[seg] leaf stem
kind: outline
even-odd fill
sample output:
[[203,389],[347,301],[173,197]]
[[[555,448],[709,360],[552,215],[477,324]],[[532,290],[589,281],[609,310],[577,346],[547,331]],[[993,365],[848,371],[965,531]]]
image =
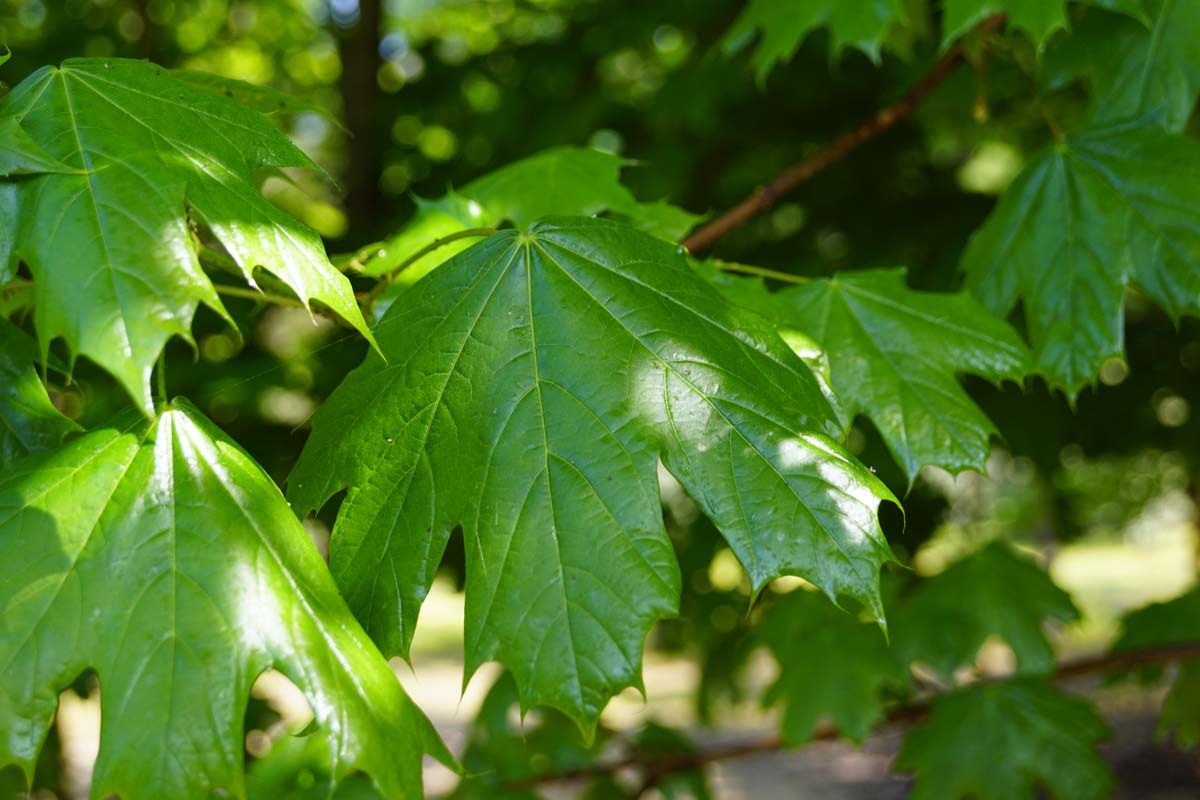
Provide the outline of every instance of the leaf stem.
[[[695,253],[705,250],[753,217],[771,208],[780,197],[794,190],[859,147],[890,129],[913,113],[920,104],[966,60],[966,51],[961,43],[948,51],[918,83],[898,101],[880,110],[854,128],[841,135],[815,154],[792,165],[766,185],[758,188],[738,204],[706,224],[684,239],[682,243],[690,252]],[[997,30],[1005,20],[1005,14],[996,14],[984,19],[976,29],[979,34]]]
[[393,280],[395,276],[425,256],[448,244],[458,240],[466,238],[487,236],[497,232],[497,228],[487,227],[478,227],[465,229],[436,239],[418,250],[403,261],[393,269],[382,275],[379,280],[363,298],[362,304],[368,308]]
[[388,274],[394,275],[402,271],[426,255],[454,241],[465,238],[487,236],[497,232],[497,228],[487,227],[477,227],[462,230],[434,240],[406,259]]
[[1053,136],[1056,142],[1063,142],[1065,138],[1064,131],[1044,102],[1038,101],[1037,105],[1042,116]]
[[165,365],[166,359],[166,352],[165,347],[159,354],[156,367],[157,390],[159,400],[164,406],[168,401],[166,378],[166,369]]
[[238,287],[219,284],[213,284],[214,288],[218,294],[264,302],[290,307],[307,308],[301,300],[280,295],[263,292],[257,289]]
[[[533,776],[504,784],[509,788],[520,789],[544,783],[572,781],[613,774],[631,768],[644,770],[651,787],[670,774],[695,770],[712,763],[797,747],[776,733],[691,752],[666,755],[647,755],[634,752],[625,756],[573,769]],[[1049,678],[1055,682],[1067,682],[1083,677],[1181,661],[1200,660],[1200,641],[1102,655],[1060,665]],[[900,725],[913,725],[926,718],[942,692],[937,692],[916,702],[893,708],[877,726],[875,730]],[[840,733],[834,725],[823,724],[815,730],[810,741],[828,741],[840,738]]]
[[802,284],[810,282],[812,278],[755,266],[729,262],[711,261],[711,265],[724,272],[747,274],[794,284]]
[[0,291],[1,291],[7,294],[16,292],[26,288],[30,288],[34,286],[34,282],[29,280],[14,280],[0,287]]

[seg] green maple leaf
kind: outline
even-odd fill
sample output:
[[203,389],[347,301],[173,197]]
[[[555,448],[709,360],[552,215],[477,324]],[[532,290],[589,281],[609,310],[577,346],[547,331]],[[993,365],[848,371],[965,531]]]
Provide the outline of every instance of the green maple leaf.
[[303,690],[330,742],[328,753],[335,777],[366,770],[387,797],[418,797],[421,792],[421,756],[426,749],[447,757],[426,719],[406,695],[337,592],[316,549],[271,480],[254,462],[190,406],[175,406],[152,421],[137,417],[132,432],[106,428],[75,439],[59,450],[22,459],[0,481],[0,582],[7,596],[0,623],[0,658],[6,677],[0,690],[0,765],[16,763],[29,775],[63,689],[87,667],[96,669],[103,689],[102,737],[92,785],[92,796],[206,798],[217,792],[242,796],[243,714],[252,682],[266,668],[276,666]]
[[16,119],[9,117],[0,117],[0,177],[45,173],[77,173],[81,171],[62,163],[45,152],[20,125]]
[[[361,263],[363,273],[378,276],[392,271],[434,240],[469,228],[496,225],[506,220],[521,228],[544,216],[615,214],[641,229],[670,240],[681,239],[700,217],[664,202],[642,203],[620,181],[620,170],[633,162],[616,155],[591,148],[555,147],[502,167],[433,202],[418,198],[416,215],[402,230],[381,245],[369,248]],[[469,241],[453,241],[409,265],[397,277],[397,284],[404,289],[453,255],[471,245]]]
[[998,13],[1005,13],[1008,27],[1022,30],[1029,34],[1040,49],[1055,30],[1066,27],[1066,0],[944,0],[942,24],[944,47],[972,29],[986,18]]
[[1051,48],[1048,55],[1049,65],[1059,83],[1086,75],[1091,88],[1092,118],[1099,123],[1111,123],[1134,118],[1153,118],[1170,132],[1182,131],[1194,109],[1200,88],[1200,49],[1195,46],[1200,37],[1200,5],[1188,0],[1147,0],[1149,15],[1145,20],[1112,14],[1087,14],[1071,34]]
[[116,376],[147,413],[153,412],[148,377],[167,339],[176,334],[190,340],[191,320],[199,302],[226,314],[209,279],[200,269],[189,228],[189,212],[212,231],[251,280],[254,268],[263,267],[284,281],[303,302],[320,301],[371,338],[347,279],[332,267],[316,234],[269,203],[253,184],[253,168],[315,165],[261,116],[226,98],[191,88],[150,63],[113,59],[78,59],[36,71],[0,101],[0,119],[15,120],[49,156],[72,167],[72,172],[25,177],[14,186],[16,235],[6,247],[27,263],[36,282],[36,329],[44,352],[54,338],[63,337],[73,353],[86,355]]
[[1066,592],[1058,588],[1042,569],[1008,545],[994,541],[981,550],[957,562],[938,575],[922,581],[907,599],[892,611],[893,646],[904,661],[922,661],[947,679],[960,667],[973,663],[979,649],[992,634],[1003,638],[1014,651],[1020,673],[1047,673],[1054,667],[1054,654],[1042,628],[1045,620],[1074,621],[1080,615]]
[[983,471],[995,426],[963,390],[955,376],[969,372],[996,382],[1021,379],[1029,370],[1029,353],[1013,329],[965,294],[943,294],[914,291],[906,286],[904,269],[859,271],[811,281],[770,294],[759,279],[736,278],[706,267],[703,274],[734,300],[761,312],[778,324],[786,337],[794,330],[804,335],[800,351],[813,342],[827,362],[830,383],[849,419],[861,413],[873,422],[911,482],[924,465],[937,465],[954,472],[969,468]]
[[1033,800],[1044,787],[1057,800],[1098,800],[1109,795],[1114,779],[1105,761],[1096,752],[1093,745],[1110,734],[1107,727],[1088,702],[1057,691],[1038,679],[1026,678],[973,686],[938,698],[928,721],[909,732],[895,764],[897,770],[917,773],[911,800],[955,800],[968,797],[978,800]]
[[58,447],[66,436],[81,430],[78,425],[61,414],[53,405],[33,366],[36,360],[36,344],[10,322],[0,319],[0,467],[6,467],[17,458],[28,454]]
[[169,74],[176,81],[210,93],[223,95],[242,106],[267,116],[281,114],[294,115],[306,112],[319,115],[341,128],[341,121],[326,109],[312,102],[298,98],[276,89],[208,72],[184,69],[172,69]]
[[760,85],[776,63],[790,60],[808,35],[819,28],[828,27],[831,39],[831,50],[836,55],[847,47],[859,50],[874,62],[879,62],[883,44],[890,34],[908,22],[908,11],[903,0],[874,0],[864,3],[859,0],[749,0],[722,41],[725,52],[737,52],[759,36],[751,57]]
[[811,591],[797,590],[787,594],[766,612],[757,634],[768,644],[779,665],[779,676],[763,697],[764,705],[783,705],[782,733],[789,744],[800,745],[812,738],[817,721],[827,717],[842,735],[861,743],[881,716],[885,692],[902,691],[910,684],[908,670],[887,645],[879,628],[839,609]]
[[[1056,31],[1067,27],[1066,0],[945,0],[942,22],[943,34],[943,46],[947,46],[990,16],[1000,13],[1005,14],[1007,25],[1012,28],[1022,30],[1032,38],[1039,51],[1044,48],[1051,35]],[[1088,4],[1121,13],[1137,20],[1144,20],[1146,16],[1141,0],[1083,0]]]
[[1192,210],[1200,199],[1200,144],[1137,121],[1086,130],[1042,151],[1029,163],[970,242],[961,261],[972,290],[994,313],[1005,314],[1022,301],[1038,370],[1053,385],[1064,388],[1072,397],[1094,378],[1105,359],[1123,353],[1123,299],[1126,286],[1132,283],[1165,308],[1172,317],[1200,312],[1200,224]]
[[451,796],[459,800],[474,798],[490,800],[537,800],[542,797],[533,786],[522,787],[520,783],[536,776],[569,771],[594,764],[603,753],[611,732],[601,727],[591,745],[584,742],[577,727],[569,718],[552,711],[538,713],[536,721],[526,716],[517,724],[513,712],[519,705],[518,689],[510,673],[503,672],[489,689],[471,726],[461,761],[465,775]]
[[884,486],[833,441],[841,427],[815,379],[762,318],[727,303],[695,274],[678,248],[618,223],[584,218],[546,221],[524,231],[501,231],[444,264],[395,303],[377,329],[388,364],[374,354],[339,387],[314,417],[314,431],[289,482],[289,495],[300,512],[317,508],[341,488],[348,488],[331,542],[331,570],[360,620],[387,653],[404,653],[451,529],[461,522],[466,540],[466,673],[495,658],[511,668],[526,704],[556,706],[588,728],[612,694],[639,681],[642,644],[654,620],[677,612],[680,573],[663,525],[655,466],[659,457],[721,530],[757,589],[778,575],[799,573],[831,595],[850,594],[881,619],[877,570],[891,555],[875,519],[879,499],[893,499]]
[[[1169,601],[1155,603],[1129,613],[1122,620],[1122,635],[1113,647],[1114,654],[1158,647],[1193,645],[1200,642],[1200,591],[1195,589]],[[1200,663],[1186,662],[1180,668],[1163,703],[1160,714],[1159,729],[1163,732],[1174,729],[1178,743],[1189,747],[1200,744]],[[1161,669],[1144,670],[1146,678],[1161,677]]]

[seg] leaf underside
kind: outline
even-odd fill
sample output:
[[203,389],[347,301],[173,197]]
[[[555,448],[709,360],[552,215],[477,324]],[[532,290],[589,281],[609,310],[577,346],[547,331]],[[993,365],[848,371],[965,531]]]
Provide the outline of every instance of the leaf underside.
[[93,779],[92,796],[206,798],[222,791],[234,797],[243,795],[243,717],[252,682],[266,668],[276,666],[306,694],[319,725],[327,732],[333,775],[340,778],[358,769],[368,772],[386,797],[418,797],[421,793],[421,756],[427,747],[445,757],[427,720],[406,695],[337,592],[316,549],[271,480],[252,461],[190,406],[175,406],[151,421],[138,418],[130,433],[106,428],[75,439],[61,449],[20,460],[0,482],[0,584],[7,588],[0,628],[0,660],[6,677],[0,686],[0,765],[16,763],[29,775],[58,703],[58,693],[87,668],[96,669],[103,690],[101,743]]
[[34,368],[36,357],[36,343],[10,322],[0,318],[0,468],[5,468],[16,459],[31,453],[57,448],[67,436],[81,430],[78,425],[61,414],[52,403]]
[[833,441],[841,427],[815,379],[762,318],[727,303],[692,272],[677,248],[615,222],[566,218],[497,234],[453,258],[402,297],[377,328],[387,365],[374,353],[338,388],[314,418],[314,431],[289,482],[289,497],[300,512],[318,508],[339,489],[348,488],[331,541],[331,570],[356,614],[386,653],[406,653],[419,609],[452,529],[461,522],[466,542],[466,673],[495,658],[513,671],[525,705],[555,706],[589,729],[609,696],[639,682],[642,644],[653,621],[676,612],[681,580],[659,507],[656,462],[660,460],[718,525],[757,589],[778,575],[798,573],[832,595],[850,594],[882,620],[877,570],[891,555],[875,519],[878,501],[892,497],[876,479]]

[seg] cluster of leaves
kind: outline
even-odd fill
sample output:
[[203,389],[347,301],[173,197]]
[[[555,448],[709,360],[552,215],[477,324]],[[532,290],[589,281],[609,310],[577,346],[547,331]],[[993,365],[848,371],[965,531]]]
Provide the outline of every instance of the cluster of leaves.
[[[625,159],[589,148],[558,148],[515,162],[429,202],[394,236],[333,263],[316,233],[263,198],[258,178],[314,163],[259,112],[290,101],[243,85],[120,59],[80,59],[36,71],[0,100],[0,285],[13,300],[0,323],[0,560],[5,596],[0,658],[17,677],[0,689],[0,760],[31,776],[63,686],[93,668],[105,688],[103,739],[92,791],[129,797],[259,791],[242,773],[241,726],[251,682],[269,666],[283,671],[308,697],[318,729],[297,758],[321,757],[330,788],[361,770],[384,797],[419,796],[422,753],[454,761],[392,675],[385,657],[408,654],[419,613],[454,529],[465,538],[466,673],[496,659],[509,671],[490,695],[463,759],[463,796],[493,796],[531,778],[592,763],[611,738],[597,722],[611,696],[639,682],[648,631],[679,610],[682,578],[659,505],[659,462],[695,501],[744,568],[754,597],[780,576],[799,576],[821,592],[795,591],[767,607],[758,636],[782,668],[763,701],[783,706],[783,737],[800,745],[823,719],[854,740],[918,695],[912,665],[952,683],[993,636],[1014,650],[1018,675],[999,683],[973,682],[939,697],[899,754],[898,769],[917,773],[917,797],[1031,797],[1040,785],[1065,798],[1103,796],[1112,779],[1093,747],[1106,731],[1092,707],[1050,686],[1054,655],[1042,625],[1079,616],[1070,599],[1030,562],[997,544],[884,601],[879,570],[894,558],[877,516],[893,491],[845,445],[856,418],[871,422],[910,486],[922,468],[983,469],[997,427],[959,382],[963,373],[999,383],[1037,376],[1074,398],[1123,347],[1123,297],[1134,286],[1174,317],[1200,313],[1200,149],[1182,133],[1200,84],[1186,34],[1200,24],[1185,3],[1096,0],[1088,4],[961,1],[943,8],[943,46],[997,13],[1034,40],[1051,91],[1087,78],[1092,100],[1085,118],[1031,159],[963,252],[967,293],[914,290],[903,269],[858,271],[768,286],[757,267],[694,259],[676,244],[700,218],[665,202],[642,202],[620,181]],[[194,315],[204,305],[238,330],[221,297],[264,287],[276,298],[343,319],[373,348],[322,406],[286,492],[190,402],[154,395],[152,376],[172,336],[191,342]],[[763,77],[816,27],[875,58],[919,33],[918,3],[877,2],[873,18],[836,3],[752,1],[725,40],[732,50],[763,31],[754,59]],[[52,405],[36,367],[72,372],[79,354],[111,374],[136,409],[85,432]],[[1195,642],[1191,596],[1132,616],[1117,650]],[[1179,673],[1163,721],[1194,742],[1197,673]],[[343,491],[326,568],[299,520]],[[631,743],[637,752],[676,758],[692,749],[677,733],[650,726]],[[547,709],[533,737],[512,731],[511,706]],[[344,271],[378,281],[365,314]],[[547,752],[539,768],[512,769],[531,741]],[[703,780],[684,770],[675,789],[703,796]],[[862,608],[863,619],[838,610],[830,600]],[[962,728],[986,732],[965,750]],[[593,797],[623,791],[600,779]],[[1021,331],[1004,320],[1020,303]]]

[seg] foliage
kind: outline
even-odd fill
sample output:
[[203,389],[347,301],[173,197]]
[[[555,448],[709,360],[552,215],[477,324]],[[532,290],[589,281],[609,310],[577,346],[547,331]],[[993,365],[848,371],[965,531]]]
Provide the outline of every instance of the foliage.
[[779,677],[764,695],[763,702],[785,704],[782,732],[791,744],[800,744],[812,737],[817,720],[825,716],[845,737],[861,742],[883,715],[883,705],[888,692],[901,692],[908,688],[909,678],[906,665],[887,644],[878,628],[832,606],[810,591],[794,591],[783,597],[766,615],[760,626],[760,635],[770,648],[779,666]]
[[[1078,612],[1068,595],[1056,586],[1045,572],[1005,544],[994,542],[921,584],[895,610],[896,646],[904,660],[924,663],[946,678],[960,667],[972,664],[980,647],[993,635],[1001,637],[1015,652],[1019,672],[1045,673],[1052,669],[1054,653],[1043,631],[1043,622],[1049,619],[1065,622],[1078,619]],[[971,597],[971,603],[962,602],[963,597]]]
[[1046,787],[1059,800],[1083,800],[1106,797],[1113,780],[1107,766],[1089,746],[1108,735],[1108,729],[1087,702],[1060,693],[1036,678],[1022,678],[960,690],[938,700],[928,721],[910,733],[897,760],[897,769],[918,773],[912,798],[976,797],[980,800],[1034,799],[1039,787]]
[[190,339],[191,319],[199,302],[226,314],[210,279],[202,272],[192,241],[189,213],[226,247],[252,286],[254,269],[264,266],[284,281],[304,303],[318,299],[370,337],[347,280],[330,266],[317,235],[264,200],[250,179],[253,168],[315,165],[263,119],[224,98],[190,88],[150,64],[113,60],[77,60],[35,72],[3,99],[0,112],[42,143],[51,157],[76,168],[68,172],[56,171],[16,183],[16,208],[4,224],[15,232],[12,253],[26,263],[36,279],[36,325],[43,354],[53,339],[63,336],[73,353],[83,353],[113,373],[148,414],[153,408],[149,375],[167,339],[174,334]]
[[971,296],[924,293],[907,289],[904,270],[866,270],[827,280],[815,280],[768,295],[760,280],[737,278],[713,269],[706,273],[730,298],[767,315],[785,335],[794,330],[806,338],[798,343],[802,354],[812,344],[828,362],[829,380],[848,418],[864,413],[876,426],[911,483],[923,466],[936,465],[956,473],[964,469],[983,469],[995,427],[958,384],[955,373],[970,372],[996,381],[1021,379],[1028,371],[1028,351],[1012,329],[989,314]]
[[[1127,670],[1147,684],[1169,681],[1159,723],[1183,747],[1200,741],[1197,591],[1129,613],[1110,651],[1070,667],[1056,666],[1060,653],[1099,650],[1105,616],[1195,582],[1181,555],[1126,595],[1041,566],[1077,547],[1153,548],[1179,528],[1194,539],[1200,443],[1200,164],[1192,115],[1200,87],[1200,13],[1186,0],[802,0],[354,2],[0,2],[0,157],[0,710],[0,792],[63,787],[55,715],[62,689],[103,687],[101,742],[90,789],[95,796],[419,797],[426,752],[461,771],[456,797],[535,797],[565,773],[586,797],[709,797],[708,762],[838,735],[860,743],[882,726],[909,725],[895,768],[915,775],[913,797],[1105,797],[1116,784],[1096,745],[1108,735],[1096,697],[1068,694],[1068,677]],[[386,657],[420,658],[412,640],[435,577],[465,591],[465,675],[494,659],[505,668],[470,727],[460,767],[397,681]],[[719,723],[727,702],[751,699],[779,712],[779,733],[743,744],[653,721],[628,730],[600,714],[624,687],[640,689],[647,650],[699,663],[701,720]],[[295,732],[250,690],[267,668],[280,670],[307,697],[315,722]],[[1000,642],[1015,655],[1015,674],[998,674],[988,659]],[[268,750],[242,738],[270,728]]]
[[1157,132],[1153,124],[1137,120],[1086,130],[1046,148],[1022,172],[965,250],[963,266],[973,289],[996,313],[1008,313],[1019,298],[1023,304],[1039,371],[1052,385],[1064,387],[1073,396],[1096,376],[1105,359],[1123,354],[1123,297],[1131,282],[1174,316],[1196,312],[1200,285],[1200,234],[1192,214],[1200,149],[1194,141]]
[[[466,658],[468,673],[495,657],[512,671],[526,704],[558,707],[589,729],[611,694],[639,681],[642,642],[656,619],[676,612],[681,581],[659,513],[654,468],[656,455],[718,526],[758,589],[782,574],[800,574],[829,593],[854,596],[882,620],[877,569],[891,556],[875,518],[876,504],[891,493],[833,441],[841,426],[814,377],[760,318],[726,304],[694,274],[675,247],[615,223],[566,218],[494,235],[443,265],[386,315],[376,330],[383,351],[352,373],[316,415],[313,434],[289,482],[292,501],[302,512],[318,508],[335,492],[349,488],[332,540],[331,569],[355,611],[387,653],[407,653],[418,611],[454,525],[463,525],[467,556]],[[396,386],[421,387],[413,393],[393,391]]]
[[[0,656],[23,679],[5,687],[0,714],[6,734],[0,757],[31,770],[60,689],[85,668],[93,665],[105,679],[105,751],[96,768],[93,790],[102,795],[206,797],[217,791],[242,794],[240,721],[252,680],[266,667],[276,665],[308,694],[319,724],[329,729],[334,776],[366,769],[387,796],[419,794],[421,753],[436,741],[428,722],[402,691],[337,594],[307,536],[268,477],[231,442],[190,407],[165,408],[152,423],[137,419],[75,438],[59,450],[20,462],[0,484],[0,535],[5,543],[4,584],[13,593],[4,613],[6,634]],[[146,759],[147,746],[173,752],[172,758]],[[122,586],[120,600],[110,594],[109,585]]]

